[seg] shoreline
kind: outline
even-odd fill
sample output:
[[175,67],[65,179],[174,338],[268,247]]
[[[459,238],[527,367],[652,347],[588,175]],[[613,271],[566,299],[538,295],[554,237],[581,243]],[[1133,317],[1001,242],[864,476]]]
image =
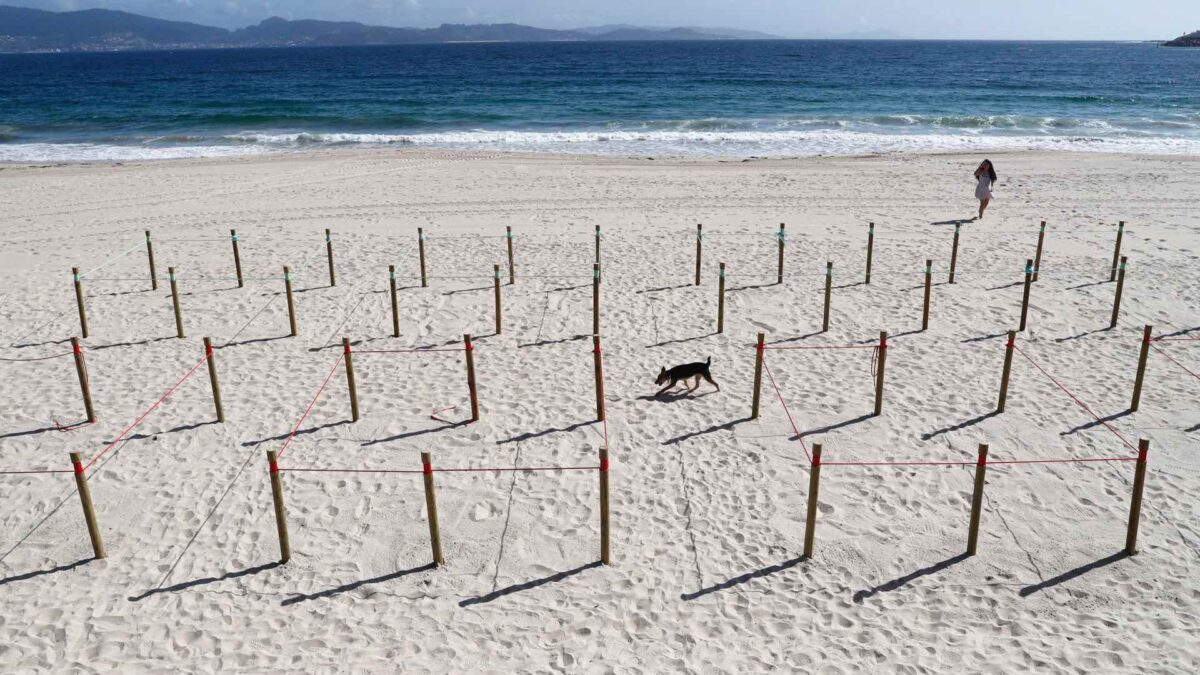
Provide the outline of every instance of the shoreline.
[[423,158],[445,154],[466,159],[481,156],[511,160],[546,160],[606,163],[611,162],[657,162],[667,165],[689,165],[771,163],[803,163],[844,160],[878,160],[935,157],[1033,156],[1056,157],[1074,157],[1083,160],[1111,158],[1191,162],[1200,160],[1200,155],[1111,152],[1057,149],[943,150],[882,152],[878,153],[760,156],[755,155],[715,156],[542,152],[515,150],[497,150],[431,146],[405,146],[401,147],[380,147],[326,148],[257,153],[240,155],[160,158],[78,160],[55,162],[0,162],[0,171],[17,171],[80,168],[215,165],[331,159]]

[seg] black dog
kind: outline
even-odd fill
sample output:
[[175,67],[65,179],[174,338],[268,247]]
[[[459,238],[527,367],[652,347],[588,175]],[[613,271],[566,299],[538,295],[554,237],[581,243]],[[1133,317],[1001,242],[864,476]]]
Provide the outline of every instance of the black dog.
[[688,388],[688,394],[699,387],[701,377],[712,385],[720,392],[720,387],[712,378],[709,369],[711,362],[711,356],[703,363],[691,363],[679,365],[668,370],[664,367],[656,379],[656,384],[661,385],[669,381],[670,382],[654,395],[659,396],[672,388],[680,382],[685,382],[690,379],[695,378],[694,386]]

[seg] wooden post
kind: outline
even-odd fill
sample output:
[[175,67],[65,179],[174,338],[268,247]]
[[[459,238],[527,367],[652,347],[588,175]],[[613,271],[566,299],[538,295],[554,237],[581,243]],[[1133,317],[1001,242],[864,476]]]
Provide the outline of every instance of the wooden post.
[[502,334],[502,316],[501,291],[500,264],[494,264],[494,320],[495,326],[494,331],[496,335]]
[[927,330],[929,321],[929,313],[931,297],[931,280],[932,276],[931,269],[932,263],[931,259],[927,259],[926,262],[924,286],[924,298],[922,316],[922,331]]
[[1115,328],[1117,325],[1121,302],[1127,264],[1127,256],[1121,256],[1119,264],[1118,275],[1110,324],[1110,328]]
[[389,279],[390,295],[393,324],[393,337],[400,337],[400,323],[398,313],[398,302],[396,277],[394,265],[389,265]]
[[952,249],[948,282],[950,284],[955,284],[955,277],[959,243],[960,235],[960,223],[955,223],[955,227],[953,236]]
[[81,275],[78,267],[73,267],[72,272],[74,283],[75,297],[76,295],[79,319],[81,328],[81,337],[87,339],[89,335],[88,325],[85,307]]
[[1153,329],[1152,325],[1145,325],[1143,335],[1135,379],[1133,394],[1130,406],[1130,411],[1135,413],[1138,409],[1140,404],[1140,399],[1147,365],[1148,355],[1152,340],[1152,333]]
[[1042,220],[1040,225],[1037,245],[1034,262],[1034,271],[1032,281],[1037,283],[1040,270],[1046,226],[1046,221]]
[[360,418],[355,376],[353,365],[350,341],[348,337],[343,337],[342,342],[343,347],[347,381],[351,407],[352,421],[357,422]]
[[1120,220],[1114,250],[1113,262],[1109,281],[1112,282],[1116,280],[1117,274],[1124,228],[1125,222]]
[[286,564],[290,559],[290,546],[283,497],[281,479],[277,462],[277,452],[269,449],[267,456],[269,467],[269,471],[280,552],[280,564]]
[[94,424],[96,420],[84,356],[79,341],[77,337],[72,336],[70,340],[71,342],[74,359],[88,422]]
[[599,468],[600,498],[601,564],[610,565],[610,556],[609,473],[609,464],[608,451],[607,447],[600,447],[599,452],[600,463]]
[[868,239],[866,255],[866,263],[865,284],[869,285],[871,277],[871,272],[873,252],[873,244],[875,223],[869,223]]
[[778,256],[777,279],[777,284],[782,284],[783,279],[784,261],[785,231],[785,223],[780,223],[778,234]]
[[471,421],[478,421],[480,416],[477,393],[476,375],[475,370],[472,339],[470,334],[464,334],[464,343],[465,355],[469,393],[471,408]]
[[217,372],[215,365],[214,353],[211,338],[204,336],[203,341],[213,400],[218,422],[223,424],[225,420]]
[[235,229],[230,229],[231,239],[236,275],[239,289],[244,287],[244,282],[239,249],[239,238]]
[[326,227],[325,236],[327,247],[327,253],[329,273],[330,285],[331,287],[336,286],[336,281],[331,233],[330,229]]
[[605,413],[605,405],[604,382],[602,358],[600,339],[600,335],[593,335],[593,342],[595,387],[597,418],[598,422],[606,420]]
[[593,268],[593,334],[600,334],[600,263],[594,263]]
[[290,336],[296,337],[298,335],[292,284],[292,277],[289,266],[284,265],[284,274],[285,288],[290,330]]
[[888,331],[881,331],[879,344],[877,348],[877,360],[876,387],[874,407],[874,416],[879,416],[882,410],[885,375],[885,370],[887,342]]
[[158,290],[155,263],[151,234],[149,230],[145,230],[145,235],[146,247],[148,256],[149,270],[152,286],[152,290]]
[[426,261],[425,252],[425,239],[423,233],[423,228],[418,227],[418,239],[421,285],[423,288],[427,286]]
[[595,258],[594,263],[598,266],[601,262],[601,229],[599,225],[595,225]]
[[986,464],[989,446],[985,444],[979,444],[972,500],[967,547],[966,552],[968,556],[976,555],[977,547],[978,531],[981,513],[983,493],[985,484]]
[[508,261],[509,286],[515,284],[515,273],[513,249],[513,239],[511,226],[506,226],[507,255]]
[[1027,322],[1028,306],[1033,269],[1033,259],[1027,259],[1025,270],[1025,276],[1019,328],[1018,331],[1023,332],[1026,328]]
[[181,316],[181,308],[177,285],[177,280],[174,267],[169,267],[168,271],[174,316],[177,329],[177,338],[184,338],[185,334]]
[[1127,530],[1127,536],[1125,550],[1126,554],[1131,556],[1138,554],[1137,539],[1145,477],[1149,444],[1149,439],[1140,439],[1139,443]]
[[437,566],[445,565],[445,561],[442,552],[436,500],[431,461],[431,453],[422,451],[421,456],[424,486],[433,562]]
[[1015,348],[1015,343],[1016,331],[1009,330],[1008,337],[1003,365],[999,396],[996,413],[1003,413],[1005,410],[1012,361]]
[[821,443],[814,443],[812,450],[812,459],[810,467],[810,474],[803,556],[806,559],[811,559],[813,555],[816,519],[818,510],[818,502],[819,482],[821,463],[822,447]]
[[765,334],[761,332],[757,334],[757,341],[755,363],[755,371],[754,380],[751,418],[755,419],[759,418],[760,408],[760,397],[765,345]]
[[825,277],[824,307],[823,316],[823,325],[822,332],[827,332],[829,329],[832,282],[832,273],[833,261],[827,261]]
[[87,480],[79,452],[70,452],[69,456],[72,464],[78,491],[95,559],[102,559],[107,558],[101,534],[93,505]]
[[725,295],[725,282],[726,278],[725,269],[725,262],[719,263],[719,284],[718,303],[717,326],[716,333],[723,333],[724,321]]
[[696,241],[695,275],[694,285],[699,286],[701,282],[702,250],[702,224],[697,224]]

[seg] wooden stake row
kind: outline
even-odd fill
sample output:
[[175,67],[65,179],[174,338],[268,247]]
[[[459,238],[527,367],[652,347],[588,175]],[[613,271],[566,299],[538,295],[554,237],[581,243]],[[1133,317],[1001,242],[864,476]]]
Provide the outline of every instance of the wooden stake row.
[[[446,564],[441,537],[431,452],[421,452],[420,457],[428,526],[429,530],[432,561],[435,566],[442,566]],[[276,451],[270,449],[267,453],[268,467],[280,554],[280,564],[289,563],[291,552],[280,470]],[[600,447],[599,452],[600,549],[600,562],[605,565],[611,564],[610,528],[609,461],[608,447]],[[90,497],[86,497],[84,508],[91,532],[94,522],[94,514],[91,510]],[[98,558],[104,557],[102,544],[98,543],[99,531],[96,527],[93,542]],[[81,498],[86,494],[86,480],[81,487]],[[72,453],[72,458],[78,468],[78,453]],[[77,478],[83,474],[77,467]]]
[[[879,343],[875,348],[876,369],[873,376],[875,388],[873,416],[878,416],[882,413],[888,331],[880,331]],[[757,336],[755,359],[755,371],[752,392],[752,404],[751,419],[758,419],[760,415],[762,376],[764,367],[765,339],[765,333],[759,332]]]
[[[1140,439],[1130,503],[1124,552],[1130,556],[1138,554],[1137,541],[1149,446],[1149,440]],[[987,444],[980,444],[978,448],[967,537],[966,554],[971,557],[977,554],[978,540],[983,503],[983,493],[986,481],[987,458],[989,449]],[[818,511],[819,487],[821,469],[822,445],[814,442],[812,451],[803,554],[804,560],[811,560],[814,554],[815,531]]]

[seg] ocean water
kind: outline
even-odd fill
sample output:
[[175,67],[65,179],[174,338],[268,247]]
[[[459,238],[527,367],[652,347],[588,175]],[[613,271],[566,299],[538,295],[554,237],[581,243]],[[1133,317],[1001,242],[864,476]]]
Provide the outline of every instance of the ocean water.
[[719,42],[513,43],[72,54],[0,55],[0,162],[35,162],[190,157],[290,151],[326,146],[382,146],[400,144],[498,150],[645,155],[775,156],[1028,148],[1103,152],[1200,153],[1200,50],[1163,48],[1143,43],[879,41],[723,41]]

